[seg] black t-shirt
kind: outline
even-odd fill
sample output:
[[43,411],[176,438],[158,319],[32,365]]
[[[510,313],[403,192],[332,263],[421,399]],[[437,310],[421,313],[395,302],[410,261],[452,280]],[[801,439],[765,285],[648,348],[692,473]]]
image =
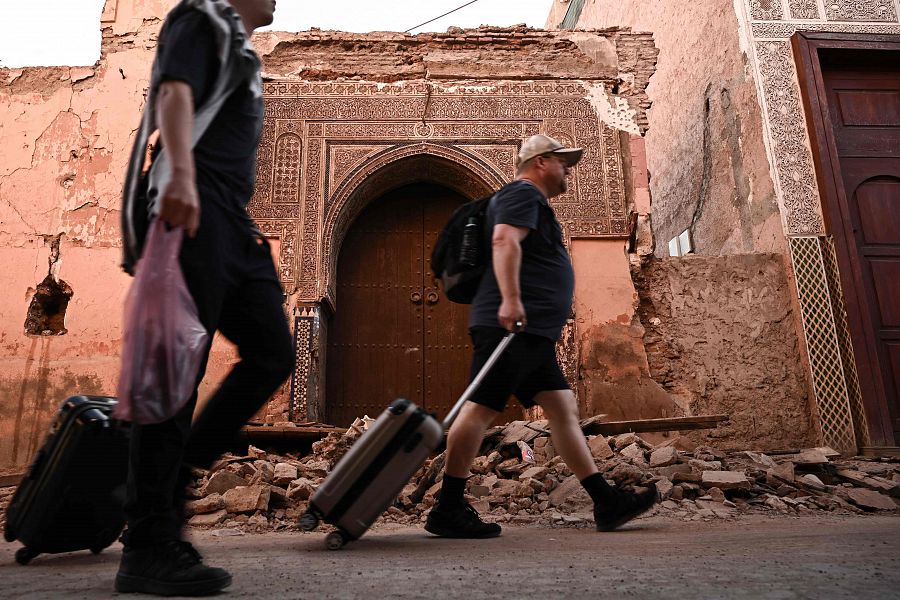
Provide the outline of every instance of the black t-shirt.
[[[529,232],[521,243],[522,255],[520,274],[520,291],[527,318],[526,332],[557,340],[570,313],[574,287],[574,274],[571,262],[563,242],[562,230],[547,199],[539,189],[526,180],[517,180],[500,189],[490,202],[488,213],[489,225],[504,224],[528,228]],[[489,268],[484,275],[472,304],[469,323],[470,327],[501,327],[496,317],[502,299],[493,268]]]
[[[261,135],[264,111],[261,90],[247,82],[240,85],[228,97],[194,149],[194,156],[198,188],[202,197],[208,195],[227,204],[236,203],[243,208],[249,201],[255,185],[257,147]],[[159,62],[161,81],[182,81],[191,86],[196,111],[213,91],[220,65],[213,26],[205,15],[197,11],[188,11],[168,26],[161,44]]]

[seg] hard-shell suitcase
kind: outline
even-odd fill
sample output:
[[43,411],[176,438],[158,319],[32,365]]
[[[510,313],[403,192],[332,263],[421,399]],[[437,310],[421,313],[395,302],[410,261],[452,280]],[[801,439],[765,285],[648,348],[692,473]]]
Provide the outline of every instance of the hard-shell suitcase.
[[350,449],[312,496],[308,509],[301,517],[299,527],[306,531],[312,531],[323,521],[337,528],[326,537],[326,546],[335,551],[350,541],[358,539],[391,504],[408,481],[442,442],[444,430],[450,426],[465,402],[469,399],[512,340],[516,334],[510,332],[501,342],[442,423],[409,400],[399,399],[393,402]]
[[123,505],[128,459],[128,430],[126,425],[112,420],[109,415],[116,404],[115,398],[87,396],[72,396],[62,404],[43,446],[35,455],[25,477],[19,485],[7,509],[4,537],[9,543],[17,539],[24,544],[15,554],[16,561],[23,565],[39,554],[65,552],[88,549],[97,554],[115,541],[125,525]]

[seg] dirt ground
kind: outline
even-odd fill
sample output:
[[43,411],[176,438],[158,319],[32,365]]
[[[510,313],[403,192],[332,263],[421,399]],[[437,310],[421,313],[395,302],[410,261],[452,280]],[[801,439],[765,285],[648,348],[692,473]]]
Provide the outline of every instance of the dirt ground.
[[[601,534],[586,528],[547,528],[506,526],[500,538],[479,541],[445,540],[427,536],[422,529],[405,526],[382,526],[338,552],[325,550],[323,533],[278,533],[234,535],[236,530],[193,531],[193,539],[210,563],[230,569],[235,582],[221,598],[353,599],[376,596],[382,598],[627,598],[679,600],[722,598],[801,599],[824,598],[881,599],[900,598],[900,519],[897,515],[840,517],[818,515],[798,517],[742,517],[734,521],[685,523],[657,516],[639,519],[618,532]],[[120,550],[118,543],[97,557],[86,552],[40,556],[25,568],[12,562],[17,545],[2,543],[0,547],[0,595],[4,598],[108,598],[117,595],[111,590]]]

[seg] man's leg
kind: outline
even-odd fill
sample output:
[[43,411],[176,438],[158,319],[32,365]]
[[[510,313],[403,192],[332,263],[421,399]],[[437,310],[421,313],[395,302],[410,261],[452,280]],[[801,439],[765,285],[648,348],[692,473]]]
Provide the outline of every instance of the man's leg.
[[553,446],[569,468],[581,481],[597,473],[598,469],[588,447],[580,426],[577,404],[573,392],[568,389],[539,392],[533,400],[543,409],[549,421]]
[[[118,591],[160,594],[203,595],[220,590],[230,584],[231,578],[225,570],[207,567],[190,544],[180,540],[181,518],[177,497],[184,482],[182,458],[189,435],[197,395],[196,387],[192,397],[178,415],[162,423],[150,425],[133,425],[130,449],[127,498],[125,508],[129,524],[122,540],[125,546],[115,584]],[[227,285],[222,247],[227,248],[228,232],[220,211],[211,205],[204,208],[204,220],[196,237],[183,239],[180,261],[185,281],[197,307],[199,318],[212,339]],[[204,356],[196,382],[202,379],[207,364]]]
[[594,502],[594,512],[597,529],[604,531],[612,530],[651,508],[655,502],[657,495],[655,486],[639,494],[622,492],[609,485],[598,470],[591,454],[580,426],[577,406],[573,392],[568,389],[539,392],[533,399],[542,407],[549,421],[553,446],[579,480]]
[[218,329],[239,348],[240,359],[205,406],[194,422],[184,459],[187,464],[206,468],[225,451],[236,438],[240,429],[263,405],[291,373],[295,360],[290,333],[282,306],[282,288],[275,278],[248,282],[225,300]]
[[[512,375],[507,371],[514,363],[504,355],[476,392],[475,402],[466,402],[448,433],[445,468],[440,497],[428,516],[425,527],[426,531],[442,537],[463,538],[479,538],[494,537],[500,534],[501,529],[499,525],[482,521],[475,510],[464,499],[465,486],[470,467],[481,445],[485,431],[502,410],[514,384]],[[471,379],[475,377],[505,334],[503,329],[486,328],[472,331],[475,350],[471,370]]]
[[470,467],[480,448],[485,433],[499,413],[492,409],[468,401],[463,407],[448,433],[445,467],[445,473],[458,478],[468,478]]

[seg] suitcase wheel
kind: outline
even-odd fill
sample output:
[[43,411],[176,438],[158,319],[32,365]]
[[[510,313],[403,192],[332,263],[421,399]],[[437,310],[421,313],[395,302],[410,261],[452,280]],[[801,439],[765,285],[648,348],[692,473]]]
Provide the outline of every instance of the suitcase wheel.
[[342,532],[338,531],[333,531],[326,536],[325,543],[328,550],[339,550],[346,544],[348,540]]
[[26,565],[35,557],[39,554],[26,547],[22,547],[17,550],[15,554],[15,559],[18,564],[22,565]]
[[90,548],[90,552],[95,555],[102,553],[105,548],[103,547],[98,546]]
[[312,531],[316,529],[320,521],[318,516],[314,513],[310,511],[306,511],[300,518],[298,524],[300,529],[304,531]]

